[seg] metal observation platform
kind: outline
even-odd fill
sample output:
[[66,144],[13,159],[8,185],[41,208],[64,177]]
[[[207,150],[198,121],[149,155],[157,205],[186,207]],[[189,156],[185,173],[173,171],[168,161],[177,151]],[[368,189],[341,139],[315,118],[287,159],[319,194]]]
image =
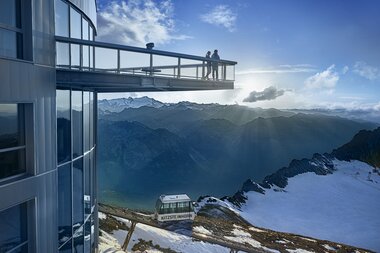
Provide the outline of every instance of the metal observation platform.
[[[203,57],[144,48],[135,47],[94,41],[90,41],[56,36],[57,55],[56,58],[56,80],[58,87],[86,88],[101,92],[123,92],[146,91],[183,91],[206,90],[222,90],[234,88],[235,72],[235,66],[237,62],[225,60],[218,61]],[[207,61],[218,62],[218,79],[212,80],[212,74],[209,75],[209,79],[204,78],[207,71]]]

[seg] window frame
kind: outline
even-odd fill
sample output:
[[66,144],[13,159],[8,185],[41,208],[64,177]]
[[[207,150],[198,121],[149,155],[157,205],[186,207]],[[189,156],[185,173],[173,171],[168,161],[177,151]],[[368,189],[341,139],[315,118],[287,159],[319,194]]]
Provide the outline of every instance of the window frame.
[[18,159],[24,159],[24,170],[20,173],[5,177],[0,179],[0,185],[19,180],[29,176],[32,176],[36,174],[35,160],[34,143],[34,103],[0,103],[0,105],[9,104],[17,104],[17,115],[18,125],[20,125],[20,120],[22,126],[21,134],[23,138],[23,145],[0,149],[0,153],[4,153],[13,151],[24,150],[23,158]]
[[26,227],[25,231],[26,235],[26,240],[9,250],[5,252],[7,253],[11,253],[15,252],[19,249],[27,245],[28,251],[29,252],[35,252],[36,248],[36,198],[31,198],[13,205],[0,210],[0,212],[2,212],[15,207],[17,206],[21,206],[23,205],[25,209],[21,211],[26,212],[25,217],[26,221],[25,219],[26,224],[24,224]]
[[[0,23],[0,30],[4,30],[16,33],[16,57],[10,56],[0,55],[0,58],[15,59],[21,60],[32,61],[33,59],[32,33],[32,15],[31,11],[32,7],[31,0],[16,0],[16,10],[20,10],[16,12],[16,25],[14,26],[4,23]],[[16,26],[19,25],[19,27]]]

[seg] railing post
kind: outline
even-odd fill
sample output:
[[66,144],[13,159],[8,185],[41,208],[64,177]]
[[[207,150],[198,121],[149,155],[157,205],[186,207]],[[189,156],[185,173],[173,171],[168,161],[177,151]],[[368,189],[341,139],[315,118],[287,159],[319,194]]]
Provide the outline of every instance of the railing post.
[[224,62],[223,67],[223,80],[226,81],[226,65]]
[[93,53],[93,70],[94,72],[96,70],[95,61],[96,63],[95,59],[95,55],[96,49],[95,51],[95,46],[92,47]]
[[79,70],[82,71],[83,69],[83,45],[80,45],[80,56],[79,54],[80,59],[78,60],[80,60],[79,65]]
[[202,64],[202,78],[205,78],[205,61],[203,61]]
[[151,52],[150,57],[150,74],[152,77],[153,73],[153,55]]
[[180,68],[181,64],[181,58],[178,57],[178,72],[177,70],[178,74],[177,72],[177,78],[180,78],[181,74],[181,66]]
[[120,74],[120,49],[118,49],[117,52],[117,73]]
[[196,68],[196,79],[198,79],[198,65]]

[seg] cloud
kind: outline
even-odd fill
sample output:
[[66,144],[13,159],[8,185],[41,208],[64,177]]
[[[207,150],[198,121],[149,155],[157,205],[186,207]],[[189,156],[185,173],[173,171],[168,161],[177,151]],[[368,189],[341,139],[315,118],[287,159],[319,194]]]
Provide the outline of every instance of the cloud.
[[344,66],[342,70],[342,74],[346,74],[349,70],[349,67],[348,66]]
[[380,78],[380,69],[369,65],[365,62],[361,61],[357,61],[359,62],[356,62],[353,68],[353,72],[367,79],[371,80],[375,80]]
[[306,87],[314,89],[319,88],[326,88],[332,90],[336,85],[339,79],[339,75],[335,70],[335,66],[334,64],[325,70],[321,72],[319,72],[312,76],[306,79],[305,82]]
[[138,46],[144,46],[148,42],[153,42],[157,44],[164,44],[174,40],[182,40],[190,38],[189,36],[176,33],[175,24],[173,17],[174,8],[171,0],[165,0],[161,2],[155,2],[151,0],[131,0],[118,2],[113,1],[101,6],[102,8],[98,13],[98,40],[117,43]]
[[309,64],[297,64],[293,65],[281,65],[272,67],[262,68],[255,68],[238,71],[236,71],[237,76],[238,75],[253,74],[276,74],[297,73],[303,73],[316,72],[316,71],[315,67]]
[[284,95],[285,91],[286,90],[279,90],[276,88],[272,86],[271,86],[267,88],[266,88],[262,91],[261,92],[253,91],[249,94],[249,96],[244,99],[243,102],[254,102],[266,100],[273,100],[280,96]]
[[237,17],[237,14],[232,11],[227,5],[219,5],[212,9],[211,11],[200,16],[200,18],[203,22],[214,25],[219,26],[221,26],[227,29],[228,31],[233,32],[235,29],[235,25]]

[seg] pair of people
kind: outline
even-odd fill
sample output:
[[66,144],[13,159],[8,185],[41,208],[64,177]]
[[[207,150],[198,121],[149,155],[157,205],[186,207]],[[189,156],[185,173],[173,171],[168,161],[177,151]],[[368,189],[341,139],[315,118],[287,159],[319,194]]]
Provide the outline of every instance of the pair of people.
[[[214,61],[207,61],[207,72],[205,76],[206,79],[209,79],[209,75],[211,72],[211,68],[212,70],[212,76],[213,80],[218,79],[218,62]],[[210,51],[207,52],[206,57],[214,60],[220,60],[220,58],[218,54],[218,50],[216,49],[215,49],[213,54],[210,57],[211,53]]]

